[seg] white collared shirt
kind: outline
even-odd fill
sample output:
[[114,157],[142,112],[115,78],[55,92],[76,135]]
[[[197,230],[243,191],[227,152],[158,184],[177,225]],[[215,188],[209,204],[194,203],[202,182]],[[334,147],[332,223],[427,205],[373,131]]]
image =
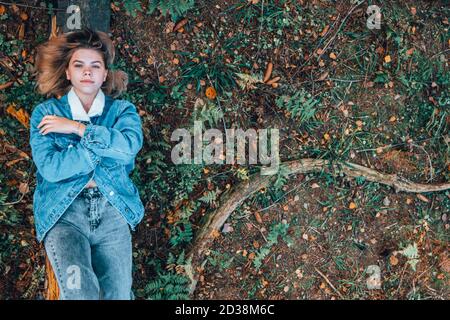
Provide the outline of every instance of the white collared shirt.
[[100,88],[87,114],[79,98],[76,94],[73,87],[68,93],[68,102],[70,106],[73,118],[73,120],[78,120],[90,122],[90,117],[98,116],[102,114],[105,102],[105,96],[102,90]]

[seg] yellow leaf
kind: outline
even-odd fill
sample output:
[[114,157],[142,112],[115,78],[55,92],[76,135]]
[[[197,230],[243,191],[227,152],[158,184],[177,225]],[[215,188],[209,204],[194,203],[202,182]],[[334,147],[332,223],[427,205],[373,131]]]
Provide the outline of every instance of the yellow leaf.
[[349,209],[353,209],[351,210],[356,209],[357,205],[353,202],[352,201],[349,205]]
[[333,53],[330,53],[329,57],[334,60],[338,59],[337,58],[336,54],[332,52]]
[[391,58],[390,55],[388,55],[384,57],[385,64],[386,63],[390,63],[391,62]]

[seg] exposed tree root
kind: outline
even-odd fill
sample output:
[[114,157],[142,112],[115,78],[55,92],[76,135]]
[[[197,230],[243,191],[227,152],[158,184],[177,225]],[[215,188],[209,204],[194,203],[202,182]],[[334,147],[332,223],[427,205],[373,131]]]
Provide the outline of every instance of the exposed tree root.
[[[194,294],[199,274],[202,269],[202,264],[205,252],[211,245],[217,233],[234,210],[253,194],[259,190],[268,186],[270,182],[276,179],[276,175],[270,176],[263,176],[259,174],[255,174],[248,180],[241,183],[223,197],[221,204],[215,211],[209,214],[206,221],[201,228],[197,235],[191,250],[187,256],[191,261],[190,265],[187,265],[186,272],[191,281],[190,294]],[[434,184],[425,184],[415,183],[394,174],[387,174],[356,164],[348,162],[332,162],[328,160],[316,159],[311,159],[307,158],[283,163],[287,170],[288,174],[306,173],[317,171],[322,171],[329,172],[335,175],[342,173],[351,177],[364,177],[367,181],[375,182],[393,187],[396,192],[405,192],[418,193],[442,191],[450,188],[450,183]]]

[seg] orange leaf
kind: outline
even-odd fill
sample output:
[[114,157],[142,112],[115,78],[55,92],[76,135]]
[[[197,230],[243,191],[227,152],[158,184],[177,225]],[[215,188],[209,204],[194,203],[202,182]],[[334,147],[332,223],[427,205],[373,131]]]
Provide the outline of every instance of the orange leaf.
[[12,81],[2,84],[0,84],[0,90],[3,90],[9,88],[12,84],[13,86],[14,81]]
[[188,20],[189,19],[185,18],[183,19],[176,24],[175,25],[173,29],[173,32],[180,30],[188,21]]
[[6,9],[4,5],[0,5],[0,15],[3,15],[6,11]]
[[322,37],[327,33],[329,29],[329,25],[326,25],[324,29],[322,31],[320,35]]
[[220,236],[220,232],[217,230],[215,229],[211,231],[210,236],[213,238],[218,238]]
[[417,194],[417,198],[424,202],[427,202],[428,204],[429,200],[429,199],[424,196],[420,194]]
[[206,90],[205,94],[208,99],[212,100],[216,98],[217,94],[216,90],[212,87],[208,87]]
[[349,205],[349,209],[356,209],[357,205],[353,202],[352,201]]
[[277,82],[281,79],[278,75],[278,77],[276,77],[266,82],[268,85],[272,85],[270,84]]
[[254,213],[255,215],[255,219],[256,219],[258,223],[262,224],[263,222],[261,217],[259,213],[260,212],[256,212]]
[[13,104],[11,104],[7,109],[6,111],[11,115],[17,119],[21,124],[27,128],[30,128],[29,123],[29,116],[27,112],[22,108],[21,108],[18,110],[15,109],[15,105]]
[[271,62],[269,62],[267,66],[267,67],[264,77],[263,82],[267,82],[269,79],[271,75],[273,67],[273,63]]
[[397,265],[399,261],[398,262],[398,258],[397,258],[393,255],[391,255],[389,261],[390,259],[390,264],[393,266]]

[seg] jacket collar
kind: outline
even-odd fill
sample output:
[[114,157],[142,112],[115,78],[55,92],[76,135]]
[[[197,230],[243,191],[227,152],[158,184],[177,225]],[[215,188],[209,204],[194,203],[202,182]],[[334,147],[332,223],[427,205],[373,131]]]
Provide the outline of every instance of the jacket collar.
[[[69,103],[68,94],[67,92],[66,94],[58,98],[57,97],[58,104],[63,106],[67,113],[71,115],[73,120],[77,120],[73,117],[72,110],[72,109]],[[99,115],[101,116],[107,113],[108,113],[110,106],[114,103],[114,99],[108,95],[104,95],[104,106],[101,114]],[[90,119],[88,119],[87,122],[90,122]],[[95,117],[93,114],[91,117]],[[83,110],[85,113],[84,109]]]
[[67,97],[68,103],[71,109],[72,115],[73,120],[90,121],[91,116],[92,117],[101,115],[103,111],[105,103],[105,96],[101,89],[98,92],[87,114],[79,98],[72,87],[70,91],[68,92]]

